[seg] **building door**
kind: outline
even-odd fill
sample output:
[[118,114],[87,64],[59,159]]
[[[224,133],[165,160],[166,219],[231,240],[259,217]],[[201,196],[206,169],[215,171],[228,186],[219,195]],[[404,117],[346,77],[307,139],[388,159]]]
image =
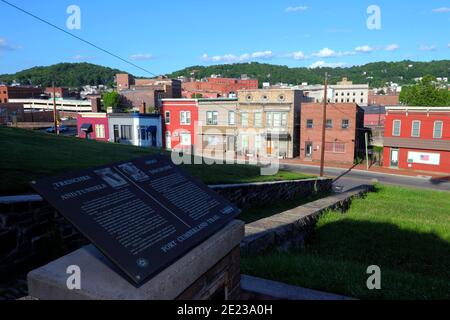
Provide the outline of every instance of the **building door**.
[[399,164],[399,150],[397,149],[391,149],[391,161],[390,166],[394,168],[398,168]]
[[166,148],[167,150],[171,150],[172,148],[172,139],[171,134],[170,132],[166,132]]
[[115,143],[119,143],[120,139],[119,127],[118,125],[114,125],[113,130],[114,128],[113,132],[114,130],[114,141]]
[[305,145],[305,157],[309,159],[311,159],[313,154],[313,143],[311,142],[306,142]]

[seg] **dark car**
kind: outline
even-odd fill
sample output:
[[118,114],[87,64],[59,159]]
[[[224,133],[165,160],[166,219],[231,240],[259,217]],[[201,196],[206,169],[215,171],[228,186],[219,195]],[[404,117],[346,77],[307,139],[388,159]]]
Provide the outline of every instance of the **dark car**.
[[[68,127],[64,126],[59,126],[58,129],[59,129],[59,133],[63,133],[68,131],[69,130]],[[55,128],[54,126],[49,128],[45,131],[48,133],[55,133]]]

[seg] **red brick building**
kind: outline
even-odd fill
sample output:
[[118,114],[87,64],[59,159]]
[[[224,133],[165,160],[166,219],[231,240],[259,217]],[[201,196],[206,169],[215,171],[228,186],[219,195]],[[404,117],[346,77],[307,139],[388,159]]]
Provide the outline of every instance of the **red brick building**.
[[155,109],[160,109],[162,99],[173,99],[182,97],[182,92],[181,81],[162,77],[151,79],[136,79],[132,76],[128,74],[117,74],[116,79],[117,89],[122,98],[122,103],[128,106],[134,107],[137,111],[142,105],[146,106],[148,113]]
[[12,86],[0,85],[0,103],[8,103],[10,99],[20,99],[39,98],[43,92],[41,88],[28,86]]
[[[327,111],[325,160],[331,162],[353,164],[357,157],[363,157],[365,148],[364,129],[364,111],[356,104],[328,104]],[[306,161],[320,162],[321,158],[323,118],[323,104],[313,103],[303,103],[301,109],[301,122],[300,145],[301,150],[300,159]]]
[[369,91],[369,105],[393,106],[400,105],[399,98],[400,97],[399,93],[375,94],[373,90]]
[[186,82],[182,84],[183,92],[183,97],[188,98],[192,98],[194,94],[202,95],[205,98],[212,98],[236,96],[239,90],[253,90],[258,89],[259,84],[257,79],[244,79],[222,78],[208,78],[207,81]]
[[192,150],[192,146],[196,144],[196,125],[199,121],[198,104],[198,100],[194,99],[163,99],[161,108],[163,125],[163,145],[166,150]]
[[56,98],[64,98],[69,97],[69,91],[67,88],[57,87],[56,86],[55,90],[51,87],[49,87],[45,89],[44,93],[50,97],[53,98],[53,96],[54,90],[56,94],[55,93]]
[[108,115],[105,113],[81,113],[77,115],[77,128],[78,136],[85,139],[94,140],[105,142],[109,142],[109,128]]
[[384,166],[386,167],[443,173],[450,174],[450,107],[386,107],[387,114],[385,127],[384,152]]

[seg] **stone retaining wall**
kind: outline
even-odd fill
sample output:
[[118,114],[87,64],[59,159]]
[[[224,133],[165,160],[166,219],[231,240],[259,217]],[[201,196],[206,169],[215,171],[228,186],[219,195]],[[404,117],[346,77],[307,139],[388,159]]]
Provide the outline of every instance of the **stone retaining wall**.
[[10,274],[19,274],[23,272],[27,272],[32,269],[79,248],[89,242],[82,236],[61,216],[48,204],[39,197],[33,196],[28,197],[11,197],[0,199],[0,280],[8,278]]
[[255,255],[263,253],[271,249],[278,249],[284,251],[292,249],[303,248],[307,239],[313,231],[320,216],[329,210],[340,210],[344,212],[348,210],[353,199],[362,197],[368,192],[372,190],[373,186],[362,186],[344,193],[335,195],[309,203],[305,205],[246,225],[246,236],[241,245],[242,253],[248,255]]
[[209,186],[214,190],[242,209],[248,209],[270,205],[276,202],[285,201],[301,198],[309,198],[320,194],[324,195],[332,192],[333,179],[320,179],[311,179],[263,183],[256,183],[228,185]]

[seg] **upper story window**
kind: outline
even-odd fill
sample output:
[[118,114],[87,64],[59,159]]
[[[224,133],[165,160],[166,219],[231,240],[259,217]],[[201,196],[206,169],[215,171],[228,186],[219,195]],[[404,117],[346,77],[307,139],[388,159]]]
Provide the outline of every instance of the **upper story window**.
[[346,119],[345,119],[343,120],[342,121],[342,129],[349,129],[350,127],[350,120]]
[[328,129],[332,129],[333,127],[333,120],[329,119],[327,119],[326,124],[326,128]]
[[436,121],[434,124],[434,129],[433,138],[436,139],[442,139],[443,135],[443,122],[441,121]]
[[249,125],[249,114],[247,113],[241,113],[241,126],[244,127],[248,127]]
[[255,113],[254,123],[255,127],[260,128],[262,127],[262,113],[258,112],[259,113]]
[[236,115],[234,111],[229,111],[228,116],[228,121],[229,125],[236,125]]
[[165,124],[169,125],[171,122],[171,113],[169,112],[165,112]]
[[180,121],[181,125],[190,125],[191,123],[191,112],[189,111],[181,111],[180,114]]
[[393,130],[392,135],[395,136],[400,136],[401,134],[401,121],[399,120],[394,120],[393,123]]
[[314,120],[310,119],[309,118],[306,122],[306,125],[307,129],[313,129],[314,127]]
[[207,125],[217,125],[218,123],[218,112],[214,111],[208,111],[207,114]]
[[287,127],[288,123],[288,113],[272,112],[268,112],[267,115],[267,127],[270,128],[283,128]]
[[412,124],[412,131],[411,136],[414,137],[420,137],[421,127],[421,121],[413,121]]

